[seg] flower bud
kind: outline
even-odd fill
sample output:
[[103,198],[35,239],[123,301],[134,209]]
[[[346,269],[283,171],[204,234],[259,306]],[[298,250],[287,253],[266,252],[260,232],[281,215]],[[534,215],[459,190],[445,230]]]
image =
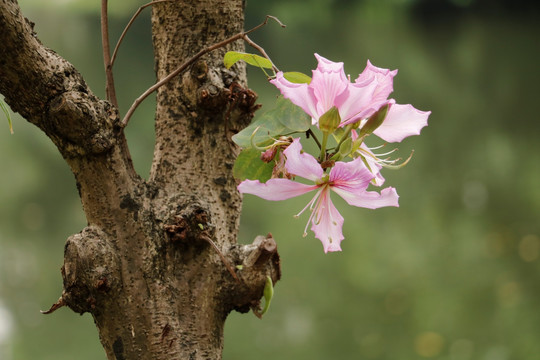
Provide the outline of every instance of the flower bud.
[[374,113],[366,122],[360,130],[359,138],[363,137],[372,133],[382,124],[388,112],[391,103],[387,103]]
[[341,145],[339,149],[339,153],[343,158],[347,156],[351,153],[353,146],[353,142],[351,137],[348,137]]
[[334,106],[330,109],[319,118],[318,125],[320,130],[326,133],[333,133],[337,129],[341,122],[341,118],[337,107]]
[[273,160],[277,152],[277,147],[273,146],[266,150],[267,151],[262,152],[260,157],[263,162],[268,163]]

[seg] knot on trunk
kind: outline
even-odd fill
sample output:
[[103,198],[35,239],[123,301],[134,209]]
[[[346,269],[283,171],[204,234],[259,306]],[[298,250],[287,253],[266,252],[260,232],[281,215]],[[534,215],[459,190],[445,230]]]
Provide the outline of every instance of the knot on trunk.
[[229,291],[230,296],[229,300],[233,309],[239,312],[244,313],[252,309],[258,310],[266,282],[267,275],[272,279],[273,284],[280,280],[281,275],[280,257],[277,248],[277,244],[270,233],[266,236],[257,236],[252,244],[244,245],[236,245],[232,246],[229,252],[229,256],[234,260],[241,283],[237,285],[235,289]]
[[243,260],[243,266],[250,268],[252,267],[257,268],[266,266],[270,262],[276,271],[274,281],[280,280],[281,274],[281,270],[280,266],[279,255],[277,252],[277,244],[270,233],[266,236],[257,236],[252,244],[240,246]]
[[85,312],[92,312],[96,309],[96,305],[105,299],[113,291],[117,290],[120,283],[119,261],[115,252],[105,233],[100,228],[89,226],[79,233],[71,236],[66,241],[64,253],[64,264],[62,268],[62,272],[64,289],[62,297],[63,301],[74,311],[81,314]]
[[215,228],[210,219],[209,211],[197,202],[190,202],[186,207],[178,206],[165,222],[164,229],[166,231],[167,237],[172,243],[192,243],[199,240],[202,236],[204,236],[212,238],[215,233]]
[[261,106],[256,104],[257,94],[249,88],[245,88],[241,85],[241,81],[235,72],[224,68],[222,65],[211,67],[206,61],[200,60],[193,65],[188,73],[184,75],[182,80],[184,92],[183,93],[192,105],[200,109],[212,112],[226,110],[226,121],[231,117],[235,119],[241,116],[243,121],[238,124],[242,126],[247,126],[251,120],[253,113]]
[[81,87],[80,88],[63,92],[56,96],[49,102],[47,118],[42,126],[65,156],[72,157],[103,153],[109,150],[115,143],[115,128],[120,130],[118,111],[107,102],[99,100],[85,89]]
[[249,125],[253,118],[255,113],[262,105],[256,103],[258,96],[254,91],[248,88],[245,88],[236,82],[232,82],[228,89],[224,90],[228,98],[228,108],[225,117],[226,121],[230,123],[228,131],[232,133],[227,136],[231,136],[239,132],[240,130]]

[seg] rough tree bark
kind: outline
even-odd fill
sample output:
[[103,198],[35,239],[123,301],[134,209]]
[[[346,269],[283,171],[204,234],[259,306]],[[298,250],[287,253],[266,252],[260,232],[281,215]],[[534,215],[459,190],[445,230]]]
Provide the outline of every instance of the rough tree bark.
[[[156,144],[150,178],[147,182],[138,176],[133,168],[118,111],[110,103],[95,96],[74,67],[56,53],[42,45],[33,31],[33,24],[23,17],[16,0],[0,0],[0,92],[12,109],[37,126],[53,141],[74,174],[88,223],[86,228],[67,239],[62,273],[64,289],[56,307],[65,305],[78,313],[91,312],[97,326],[100,338],[109,359],[220,359],[223,345],[223,328],[227,314],[233,310],[244,312],[259,305],[267,275],[275,282],[280,278],[279,258],[274,241],[269,237],[259,237],[250,245],[238,245],[236,240],[241,206],[241,200],[231,170],[237,150],[230,136],[249,123],[254,111],[255,94],[246,88],[245,69],[237,65],[232,72],[223,68],[222,59],[225,50],[243,50],[243,43],[238,41],[203,57],[185,72],[158,90],[155,124]],[[218,42],[243,30],[243,0],[184,0],[154,4],[152,12],[152,28],[157,78],[161,79],[202,48]]]

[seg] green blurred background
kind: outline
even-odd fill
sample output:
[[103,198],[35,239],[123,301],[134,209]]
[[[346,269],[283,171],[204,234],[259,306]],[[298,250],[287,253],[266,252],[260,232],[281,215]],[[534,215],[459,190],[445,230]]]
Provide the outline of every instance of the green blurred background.
[[[271,24],[253,35],[282,69],[308,72],[316,66],[314,51],[334,61],[342,61],[353,78],[364,69],[367,58],[380,67],[399,69],[393,96],[398,102],[433,111],[427,129],[400,144],[400,154],[406,157],[414,147],[415,153],[410,165],[398,171],[385,171],[386,185],[397,187],[401,207],[375,210],[352,208],[337,200],[337,206],[345,218],[343,252],[324,254],[320,242],[311,235],[301,237],[307,217],[291,218],[308,202],[309,197],[274,203],[246,195],[240,239],[247,244],[257,235],[272,232],[279,245],[284,271],[269,312],[262,321],[251,314],[231,314],[226,324],[224,359],[366,359],[523,360],[540,358],[540,162],[539,119],[535,107],[540,79],[539,6],[525,1],[439,0],[347,0],[265,1],[248,0],[246,29],[262,21],[266,14],[275,15],[288,25],[285,30]],[[52,359],[105,359],[90,315],[79,316],[64,308],[46,317],[38,312],[54,303],[62,291],[60,269],[65,238],[86,226],[72,174],[50,141],[41,132],[16,116],[14,120],[15,135],[10,135],[5,119],[0,119],[0,162],[3,174],[0,181],[0,360]],[[19,0],[24,13],[35,23],[40,40],[73,63],[99,97],[105,94],[99,27],[99,1],[57,1]],[[147,9],[125,40],[115,70],[122,112],[154,81],[149,16]],[[147,177],[153,149],[152,99],[140,108],[126,130],[137,170]],[[132,14],[143,1],[111,1],[111,37],[116,39]],[[263,104],[270,107],[277,92],[258,71],[252,71],[248,80]]]

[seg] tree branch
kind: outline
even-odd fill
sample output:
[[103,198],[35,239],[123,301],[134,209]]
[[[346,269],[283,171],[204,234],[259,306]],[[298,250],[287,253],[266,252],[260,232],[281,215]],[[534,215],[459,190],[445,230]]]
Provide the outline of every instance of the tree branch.
[[63,58],[40,43],[33,30],[33,24],[22,16],[18,4],[14,1],[2,1],[0,6],[0,91],[13,111],[19,112],[23,117],[43,130],[53,141],[65,157],[79,156],[90,153],[99,153],[109,150],[113,144],[114,133],[119,126],[117,119],[109,104],[98,99],[90,90],[77,70]]
[[176,1],[174,0],[156,0],[139,7],[139,8],[132,17],[124,29],[116,45],[111,58],[110,63],[111,67],[113,66],[120,46],[123,40],[131,26],[140,13],[146,8],[155,4],[160,3],[172,1]]
[[41,44],[33,30],[33,24],[23,17],[16,1],[0,1],[0,91],[13,111],[19,112],[25,119],[37,126],[49,136],[71,168],[76,178],[86,214],[90,223],[104,224],[112,221],[110,217],[116,213],[122,198],[133,191],[139,181],[134,171],[116,109],[109,102],[101,100],[94,95],[78,71],[68,62],[56,53]]
[[115,90],[114,79],[112,69],[112,62],[110,52],[110,45],[108,25],[108,0],[101,0],[101,31],[103,52],[105,72],[106,74],[106,92],[107,100],[111,102],[118,109],[118,103]]
[[[175,70],[152,86],[137,98],[127,112],[122,121],[123,126],[127,126],[128,123],[132,115],[136,109],[149,95],[181,73],[198,60],[202,56],[210,52],[223,47],[235,41],[242,39],[261,52],[261,54],[271,62],[272,62],[262,47],[259,46],[250,39],[249,39],[247,35],[267,24],[268,20],[272,19],[279,23],[280,27],[286,27],[276,17],[268,15],[267,16],[264,22],[245,32],[239,33],[213,45],[203,49],[187,60]],[[273,68],[276,72],[278,69],[272,63]]]
[[45,315],[51,314],[58,309],[66,305],[62,296],[60,296],[60,298],[49,308],[50,309],[45,311],[41,310],[40,312]]

